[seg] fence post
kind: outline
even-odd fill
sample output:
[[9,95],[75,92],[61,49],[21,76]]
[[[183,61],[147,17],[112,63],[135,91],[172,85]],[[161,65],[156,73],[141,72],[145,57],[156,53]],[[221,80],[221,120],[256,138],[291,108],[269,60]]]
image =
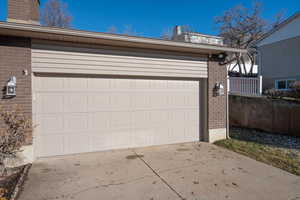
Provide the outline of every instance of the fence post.
[[259,79],[259,94],[262,95],[262,77],[260,74]]
[[227,77],[227,93],[231,92],[230,91],[230,79],[228,75]]

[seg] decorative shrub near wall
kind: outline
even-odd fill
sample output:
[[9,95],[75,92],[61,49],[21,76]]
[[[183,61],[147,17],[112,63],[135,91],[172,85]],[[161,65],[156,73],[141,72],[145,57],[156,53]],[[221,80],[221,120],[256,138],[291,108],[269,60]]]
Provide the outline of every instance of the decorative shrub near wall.
[[265,97],[253,97],[241,96],[229,95],[229,114],[230,126],[235,126],[240,127],[251,128],[265,131],[275,133],[280,133],[300,137],[300,101],[292,101],[281,99],[273,99]]
[[264,90],[264,94],[268,97],[273,98],[282,98],[287,97],[296,98],[300,100],[300,81],[297,81],[290,85],[290,89],[288,90],[279,90],[272,88],[274,89],[269,89],[265,91]]
[[16,157],[18,152],[20,152],[21,148],[24,144],[26,139],[26,133],[32,129],[32,125],[31,121],[27,118],[20,107],[16,105],[12,106],[7,107],[9,108],[4,109],[0,107],[0,119],[5,128],[0,129],[0,176],[10,175],[6,174],[7,170],[5,164],[5,159],[12,159]]

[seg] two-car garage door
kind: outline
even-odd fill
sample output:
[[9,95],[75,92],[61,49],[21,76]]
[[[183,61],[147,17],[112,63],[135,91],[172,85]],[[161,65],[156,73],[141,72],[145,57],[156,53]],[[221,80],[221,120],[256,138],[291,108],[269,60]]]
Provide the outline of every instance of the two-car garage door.
[[[32,65],[34,73],[33,80],[33,114],[36,127],[34,137],[35,156],[39,157],[97,151],[114,149],[186,142],[199,141],[200,133],[200,109],[199,105],[200,95],[199,80],[192,76],[194,80],[181,78],[174,78],[171,73],[169,78],[160,77],[152,78],[147,78],[133,74],[127,69],[126,76],[113,75],[105,76],[105,59],[109,59],[109,56],[95,52],[82,54],[81,49],[76,52],[69,52],[46,47],[33,49]],[[156,64],[160,62],[174,62],[167,66],[168,70],[176,68],[174,60],[158,58],[142,58],[133,59],[123,55],[115,55],[110,57],[110,66],[114,64],[113,59],[118,58],[118,66],[122,67],[122,62],[127,61],[126,66],[145,66],[150,60]],[[190,63],[181,59],[176,62],[184,69],[186,63],[189,70],[194,67],[194,71],[184,71],[195,76],[205,67],[205,62],[192,60]],[[90,56],[86,63],[93,61],[89,66],[75,65],[77,61],[82,64],[88,56]],[[75,71],[91,67],[93,67],[92,72]],[[158,70],[152,70],[151,73],[156,72]]]
[[37,122],[36,149],[38,156],[45,156],[58,155],[105,150],[111,149],[175,143],[195,141],[199,140],[199,82],[195,81],[157,80],[127,79],[88,78],[76,77],[35,77],[35,121]]

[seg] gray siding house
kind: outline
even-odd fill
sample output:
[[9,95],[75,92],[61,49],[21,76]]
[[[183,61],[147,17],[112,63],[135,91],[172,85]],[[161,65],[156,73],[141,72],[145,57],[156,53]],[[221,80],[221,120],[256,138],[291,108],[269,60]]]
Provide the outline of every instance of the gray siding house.
[[260,40],[257,44],[259,55],[259,63],[260,73],[263,77],[263,89],[275,88],[281,90],[286,90],[290,88],[291,83],[300,80],[300,11],[295,14],[280,24],[268,33]]

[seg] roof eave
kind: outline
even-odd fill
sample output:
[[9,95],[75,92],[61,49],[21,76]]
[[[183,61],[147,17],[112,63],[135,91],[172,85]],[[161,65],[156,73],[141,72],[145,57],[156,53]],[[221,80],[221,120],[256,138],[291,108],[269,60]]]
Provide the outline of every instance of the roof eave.
[[226,52],[242,53],[246,53],[246,49],[239,49],[222,46],[199,44],[171,41],[139,37],[122,35],[103,33],[84,31],[69,29],[55,28],[51,27],[47,27],[36,25],[21,24],[15,23],[0,22],[0,34],[3,35],[15,36],[50,40],[67,41],[83,43],[93,43],[116,46],[135,47],[153,49],[167,50],[176,51],[207,54],[212,54]]

